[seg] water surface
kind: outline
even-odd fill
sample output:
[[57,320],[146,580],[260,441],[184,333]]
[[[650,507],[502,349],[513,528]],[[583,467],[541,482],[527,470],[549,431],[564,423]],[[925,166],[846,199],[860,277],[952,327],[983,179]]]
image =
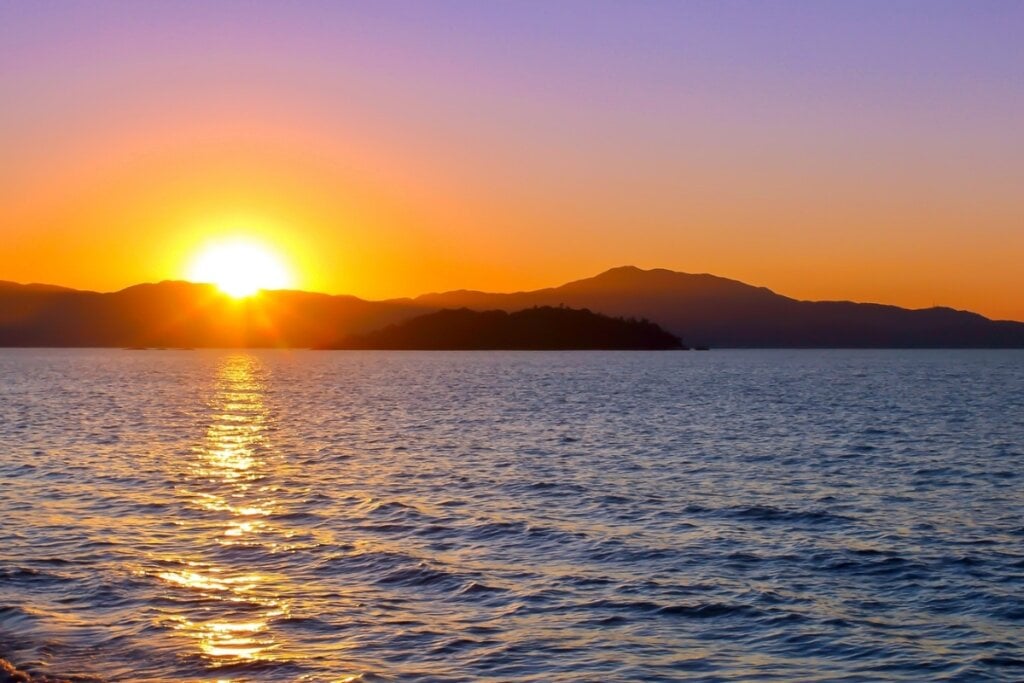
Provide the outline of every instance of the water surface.
[[480,681],[1021,680],[1024,671],[1024,353],[1013,351],[763,351],[568,353],[0,350],[0,655],[27,672],[115,681]]

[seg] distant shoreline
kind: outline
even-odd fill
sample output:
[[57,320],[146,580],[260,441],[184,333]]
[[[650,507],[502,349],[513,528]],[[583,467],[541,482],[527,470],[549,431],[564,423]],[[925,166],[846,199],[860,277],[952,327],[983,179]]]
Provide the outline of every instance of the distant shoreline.
[[[1024,348],[1024,322],[991,320],[975,313],[947,308],[908,309],[885,305],[842,301],[799,301],[764,288],[717,276],[623,266],[588,278],[541,290],[504,294],[459,290],[407,299],[380,301],[288,290],[264,291],[248,299],[231,299],[212,286],[178,281],[138,285],[113,293],[86,292],[48,286],[0,282],[0,347],[332,348],[344,345],[343,340],[380,331],[424,315],[462,309],[480,313],[502,311],[510,315],[534,308],[582,310],[638,323],[646,320],[691,345],[718,348]],[[404,343],[360,344],[364,347],[481,348],[573,348],[650,346],[644,343],[596,342],[584,335],[571,341],[541,342]],[[448,334],[443,325],[435,331]]]

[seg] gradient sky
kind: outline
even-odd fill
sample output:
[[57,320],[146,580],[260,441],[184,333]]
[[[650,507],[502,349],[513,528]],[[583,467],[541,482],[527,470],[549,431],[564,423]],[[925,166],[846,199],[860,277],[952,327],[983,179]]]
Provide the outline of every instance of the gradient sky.
[[785,2],[131,2],[8,0],[0,4],[0,279],[47,282],[100,290],[184,276],[188,262],[206,240],[252,234],[284,253],[302,288],[380,298],[464,287],[504,291],[552,285],[625,264],[721,274],[801,298],[870,300],[916,307],[942,304],[1024,321],[1024,2]]

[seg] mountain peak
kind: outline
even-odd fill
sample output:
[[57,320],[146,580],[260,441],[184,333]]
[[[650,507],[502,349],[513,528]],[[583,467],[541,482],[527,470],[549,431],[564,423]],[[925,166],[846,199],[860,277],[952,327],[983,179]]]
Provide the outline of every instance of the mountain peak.
[[555,291],[633,292],[661,296],[707,297],[711,298],[728,297],[750,297],[758,299],[781,296],[766,288],[747,284],[740,281],[705,273],[688,273],[661,268],[643,269],[629,264],[612,268],[592,277],[574,281],[555,289]]
[[560,286],[533,291],[498,294],[460,291],[418,297],[417,304],[443,308],[467,307],[477,310],[499,309],[511,312],[537,306],[565,306],[588,309],[611,316],[644,317],[661,325],[669,331],[700,345],[747,347],[1024,347],[1024,325],[1017,323],[996,324],[974,314],[947,310],[915,311],[892,306],[843,302],[804,302],[777,294],[769,289],[705,273],[693,274],[660,268],[644,269],[629,264],[609,269],[593,277],[577,280]]
[[623,265],[610,268],[593,277],[597,278],[609,276],[630,275],[642,274],[650,271],[642,269],[636,266],[630,265]]

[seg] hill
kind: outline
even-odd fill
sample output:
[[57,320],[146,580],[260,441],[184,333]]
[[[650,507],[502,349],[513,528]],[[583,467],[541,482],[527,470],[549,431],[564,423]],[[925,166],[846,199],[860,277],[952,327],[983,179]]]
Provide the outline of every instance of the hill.
[[348,337],[331,348],[356,349],[487,350],[662,350],[685,348],[680,339],[650,322],[615,318],[583,310],[549,307],[536,307],[513,313],[502,311],[475,312],[468,309],[444,310],[419,316],[376,331]]
[[293,291],[270,291],[242,301],[230,299],[209,285],[172,281],[134,286],[114,293],[97,293],[29,285],[0,284],[0,346],[105,347],[316,347],[335,341],[341,333],[368,331],[423,312],[419,305],[365,301],[357,298]]
[[647,318],[694,344],[708,344],[715,347],[791,347],[920,348],[937,347],[1024,348],[1024,323],[990,320],[978,314],[941,307],[915,310],[893,306],[836,301],[799,301],[763,288],[708,274],[690,274],[661,269],[645,270],[629,266],[612,269],[596,276],[556,287],[526,292],[497,294],[463,290],[417,297],[412,303],[430,307],[514,310],[535,306],[566,306],[589,309],[613,316],[629,315]]
[[799,301],[759,287],[711,275],[622,267],[557,287],[509,294],[462,291],[423,295],[418,298],[375,302],[352,297],[293,291],[272,291],[241,301],[230,299],[210,286],[176,281],[138,285],[113,293],[86,292],[48,285],[21,285],[0,280],[0,346],[217,347],[320,347],[338,344],[338,340],[442,309],[501,310],[508,312],[538,307],[566,306],[611,316],[645,318],[693,344],[726,347],[1024,348],[1024,323],[990,320],[977,314],[945,308],[911,310],[893,306],[836,301],[825,302]]

